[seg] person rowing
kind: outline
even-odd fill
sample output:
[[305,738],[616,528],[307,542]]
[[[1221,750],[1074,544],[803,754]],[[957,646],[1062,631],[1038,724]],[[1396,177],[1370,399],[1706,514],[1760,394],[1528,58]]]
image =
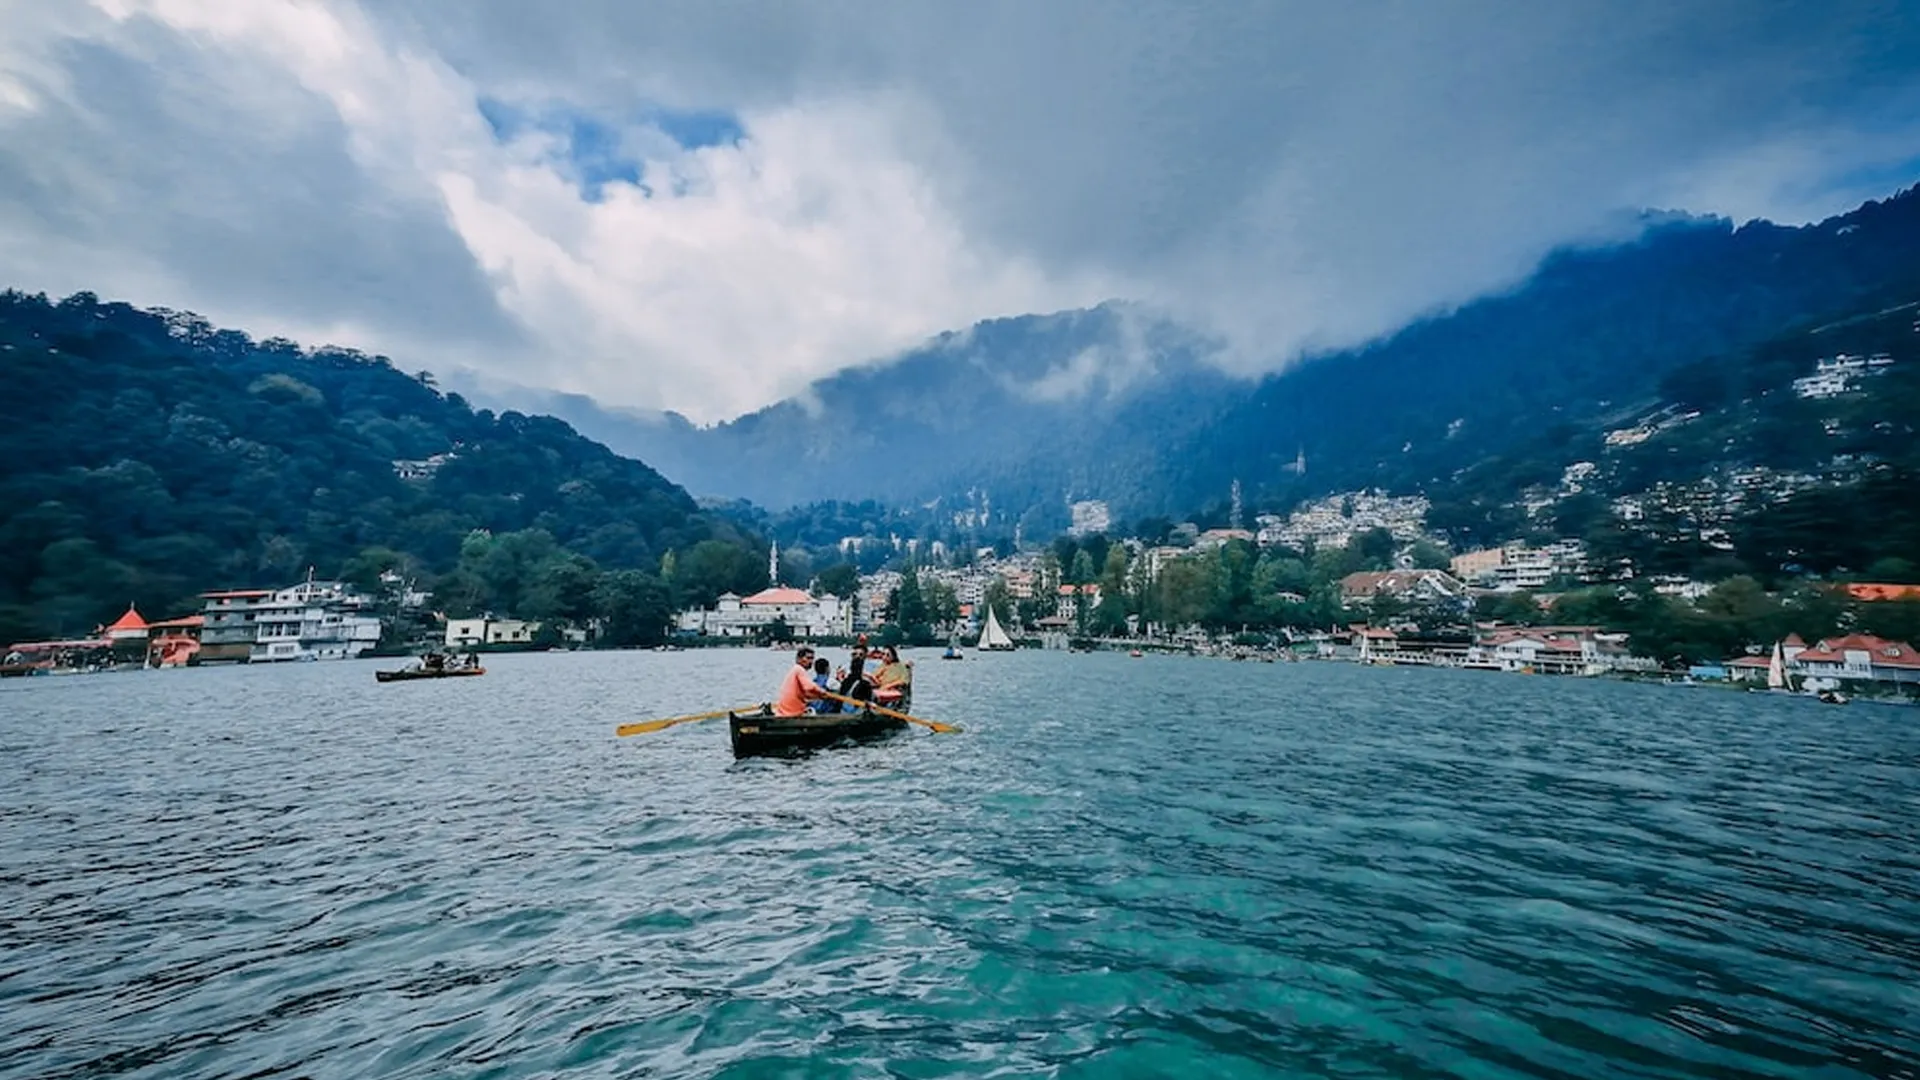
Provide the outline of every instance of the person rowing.
[[823,697],[825,693],[824,689],[815,684],[813,668],[815,653],[811,646],[802,646],[796,651],[795,664],[788,672],[782,683],[773,706],[774,715],[782,717],[799,717],[807,714],[809,701]]

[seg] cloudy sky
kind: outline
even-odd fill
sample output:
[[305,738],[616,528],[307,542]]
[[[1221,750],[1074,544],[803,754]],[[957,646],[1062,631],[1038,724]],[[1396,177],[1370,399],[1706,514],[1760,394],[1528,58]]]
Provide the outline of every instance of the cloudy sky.
[[1133,298],[1218,334],[1225,364],[1253,371],[1393,329],[1410,317],[1514,283],[1553,245],[1620,237],[1642,206],[1803,222],[1920,180],[1920,5],[1897,2],[1410,0],[1230,3],[1085,0],[765,0],[567,0],[0,0],[0,285],[193,309],[224,325],[386,352],[402,364],[721,420],[781,398],[821,376],[984,318]]

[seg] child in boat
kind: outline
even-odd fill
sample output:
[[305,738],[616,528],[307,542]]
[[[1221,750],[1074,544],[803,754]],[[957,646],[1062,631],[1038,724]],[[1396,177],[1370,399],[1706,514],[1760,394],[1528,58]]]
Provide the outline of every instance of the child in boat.
[[[830,663],[825,657],[819,657],[813,662],[813,682],[824,693],[830,689]],[[809,703],[809,710],[816,713],[838,712],[840,703],[831,699],[823,697]]]

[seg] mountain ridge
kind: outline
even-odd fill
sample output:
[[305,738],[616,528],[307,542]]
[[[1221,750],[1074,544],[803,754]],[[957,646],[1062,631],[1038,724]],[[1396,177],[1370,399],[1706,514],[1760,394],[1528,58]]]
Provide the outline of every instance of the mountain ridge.
[[[671,414],[648,418],[602,409],[584,397],[561,403],[562,415],[609,445],[648,461],[698,494],[751,500],[774,509],[821,499],[881,499],[905,504],[987,497],[1004,517],[1037,533],[1065,527],[1070,498],[1105,498],[1123,514],[1189,513],[1243,482],[1250,505],[1282,505],[1315,491],[1366,486],[1408,488],[1437,480],[1504,446],[1514,423],[1574,420],[1655,396],[1662,373],[1704,357],[1731,356],[1794,325],[1920,280],[1920,188],[1911,188],[1817,223],[1796,226],[1667,212],[1642,214],[1643,231],[1626,243],[1559,248],[1515,287],[1430,315],[1362,346],[1307,357],[1252,381],[1211,367],[1205,337],[1127,304],[987,321],[933,338],[917,349],[823,379],[798,396],[719,425],[697,427]],[[1135,377],[1107,385],[1102,388],[1096,366],[1116,362]]]

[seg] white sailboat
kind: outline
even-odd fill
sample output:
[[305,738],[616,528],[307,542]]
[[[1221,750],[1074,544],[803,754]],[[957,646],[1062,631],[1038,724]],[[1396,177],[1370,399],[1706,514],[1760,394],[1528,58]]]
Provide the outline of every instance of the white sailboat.
[[989,605],[986,620],[976,647],[986,651],[1005,651],[1014,649],[1015,645],[999,623],[993,609]]
[[1769,662],[1768,671],[1768,686],[1770,691],[1792,692],[1791,683],[1786,671],[1781,644],[1776,640]]

